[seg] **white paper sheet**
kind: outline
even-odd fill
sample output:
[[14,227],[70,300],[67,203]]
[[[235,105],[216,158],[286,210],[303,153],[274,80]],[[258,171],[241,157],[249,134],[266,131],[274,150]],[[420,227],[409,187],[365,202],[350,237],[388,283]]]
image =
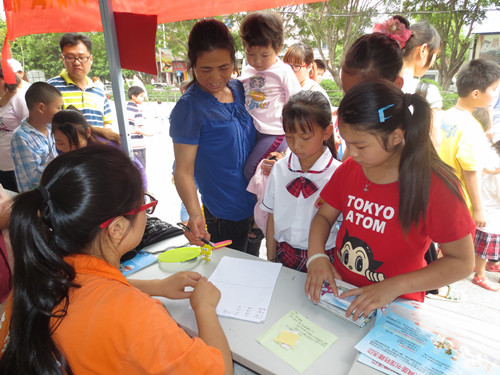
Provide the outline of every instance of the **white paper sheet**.
[[282,265],[278,263],[267,262],[229,257],[227,256],[222,258],[215,270],[212,274],[209,279],[221,292],[221,298],[217,307],[217,315],[224,316],[255,322],[261,322],[265,320],[270,302],[279,273]]

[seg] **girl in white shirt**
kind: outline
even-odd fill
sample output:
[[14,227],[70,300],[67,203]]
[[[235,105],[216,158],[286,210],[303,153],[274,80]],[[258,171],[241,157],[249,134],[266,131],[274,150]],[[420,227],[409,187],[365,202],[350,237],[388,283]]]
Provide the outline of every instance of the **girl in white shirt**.
[[[319,195],[322,189],[340,164],[335,158],[336,154],[332,135],[333,128],[329,101],[318,91],[301,91],[290,98],[283,110],[283,126],[288,145],[292,152],[289,156],[279,160],[273,167],[267,183],[265,195],[260,207],[269,213],[266,230],[267,260],[282,262],[287,267],[306,272],[308,236],[312,219],[323,202]],[[333,226],[327,242],[327,253],[333,260],[333,250],[335,243],[337,228]]]

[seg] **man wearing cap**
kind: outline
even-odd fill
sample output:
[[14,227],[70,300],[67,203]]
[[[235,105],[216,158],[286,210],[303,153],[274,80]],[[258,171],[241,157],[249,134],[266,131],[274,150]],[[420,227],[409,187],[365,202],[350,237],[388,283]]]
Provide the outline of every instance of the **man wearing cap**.
[[62,61],[65,67],[59,76],[49,79],[48,83],[58,88],[62,94],[65,108],[72,105],[79,109],[88,121],[90,125],[100,127],[110,127],[112,123],[112,117],[111,108],[103,90],[96,86],[88,76],[92,63],[93,57],[91,53],[92,47],[92,42],[88,37],[82,34],[74,33],[66,33],[61,37],[60,44]]

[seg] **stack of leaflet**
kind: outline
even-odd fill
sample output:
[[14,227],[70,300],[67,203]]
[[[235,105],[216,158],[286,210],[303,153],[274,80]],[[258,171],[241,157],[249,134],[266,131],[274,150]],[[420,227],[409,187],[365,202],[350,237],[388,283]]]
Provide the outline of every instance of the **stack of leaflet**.
[[[418,374],[427,375],[500,375],[500,360],[498,355],[500,351],[500,327],[496,324],[461,315],[444,309],[413,301],[407,301],[401,302],[395,301],[388,306],[378,310],[375,324],[372,329],[355,347],[360,353],[358,361],[386,374],[414,375]],[[357,373],[362,371],[355,364],[351,370]]]
[[[343,299],[339,298],[334,295],[330,284],[326,280],[322,287],[319,305],[320,306],[349,322],[353,323],[360,327],[364,327],[375,315],[376,311],[372,311],[366,318],[361,315],[355,320],[350,317],[345,316],[347,309],[357,296],[351,296]],[[335,280],[339,296],[343,293],[356,287],[341,280]]]

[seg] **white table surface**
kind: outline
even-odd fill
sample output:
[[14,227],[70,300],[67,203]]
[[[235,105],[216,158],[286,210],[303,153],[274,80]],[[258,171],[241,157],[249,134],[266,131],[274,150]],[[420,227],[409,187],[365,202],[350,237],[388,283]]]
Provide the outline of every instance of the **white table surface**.
[[[366,366],[357,367],[364,371],[359,373],[353,365],[358,353],[353,347],[370,330],[373,322],[362,328],[343,320],[320,307],[315,305],[305,296],[304,289],[306,274],[282,266],[275,288],[266,318],[263,323],[254,323],[241,320],[223,317],[219,317],[220,322],[227,337],[232,352],[233,360],[250,369],[260,374],[279,374],[290,375],[301,374],[256,341],[257,337],[266,332],[269,328],[290,311],[295,310],[299,312],[314,323],[338,337],[337,341],[324,352],[303,374],[315,375],[328,374],[358,374],[370,369]],[[189,307],[189,300],[170,300],[158,297],[174,319],[190,335],[194,336],[198,335],[196,320],[193,312]],[[223,256],[228,256],[266,261],[232,249],[224,248],[214,250],[210,263],[203,261],[192,270],[209,277]],[[163,271],[156,263],[129,276],[132,279],[152,279],[168,277],[170,273]],[[180,236],[151,246],[147,250],[158,250],[173,245],[180,245],[186,242],[184,237]],[[368,373],[381,374],[377,371],[373,370]]]

